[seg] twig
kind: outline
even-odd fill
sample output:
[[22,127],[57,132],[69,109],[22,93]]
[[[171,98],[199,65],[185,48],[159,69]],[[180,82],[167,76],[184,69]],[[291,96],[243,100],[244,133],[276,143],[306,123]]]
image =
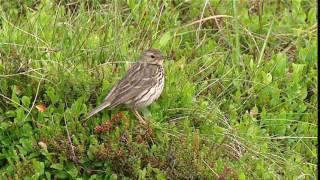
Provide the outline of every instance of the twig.
[[5,99],[6,99],[16,105],[21,107],[22,108],[26,111],[30,113],[30,112],[27,108],[12,100],[4,95],[0,93],[0,96],[4,98]]
[[198,26],[198,28],[196,32],[197,43],[200,44],[200,32],[199,32],[201,28],[202,24],[202,20],[204,15],[205,9],[208,3],[208,0],[206,0],[204,4],[200,18],[201,21],[200,22]]
[[159,26],[162,14],[164,9],[164,5],[165,5],[163,1],[162,3],[159,15],[156,28],[156,31],[155,35],[159,34],[158,33]]
[[64,117],[64,121],[67,134],[68,138],[68,142],[70,146],[73,157],[72,158],[73,161],[78,162],[78,160],[77,160],[73,144],[72,143],[72,142],[68,129],[65,114]]
[[37,87],[36,94],[31,107],[23,121],[25,121],[30,114],[32,110],[33,109],[37,99],[40,87],[41,81],[42,83],[43,78],[41,78],[39,82]]
[[32,69],[24,72],[12,74],[6,74],[0,75],[0,77],[10,77],[19,75],[23,75],[33,72],[37,72],[37,70],[40,70],[44,68],[38,68],[36,69]]
[[186,27],[199,23],[210,20],[210,19],[225,18],[230,18],[233,16],[225,15],[213,15],[215,16],[211,16],[198,20],[194,21],[181,27],[182,29],[182,27]]
[[261,66],[260,65],[261,61],[263,57],[264,53],[268,40],[269,37],[273,26],[274,20],[275,19],[274,17],[272,21],[269,29],[265,40],[262,48],[260,52],[260,55],[258,61],[256,70],[257,69]]
[[219,176],[207,163],[204,159],[202,159],[203,163],[208,167],[217,178],[219,178]]

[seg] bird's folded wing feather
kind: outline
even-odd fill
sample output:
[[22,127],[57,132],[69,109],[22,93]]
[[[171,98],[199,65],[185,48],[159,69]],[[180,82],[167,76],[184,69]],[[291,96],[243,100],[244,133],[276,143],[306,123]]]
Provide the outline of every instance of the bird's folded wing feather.
[[128,72],[125,76],[113,90],[109,93],[107,101],[111,102],[110,103],[109,107],[112,108],[120,104],[127,102],[131,100],[145,90],[150,88],[154,86],[157,81],[157,74],[160,69],[157,65],[147,64],[141,63],[137,63],[131,67]]

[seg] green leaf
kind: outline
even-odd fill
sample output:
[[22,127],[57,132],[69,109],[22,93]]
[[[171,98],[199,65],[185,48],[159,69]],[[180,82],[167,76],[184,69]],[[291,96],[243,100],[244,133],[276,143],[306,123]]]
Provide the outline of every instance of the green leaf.
[[51,177],[53,176],[49,173],[51,172],[46,171],[48,172],[45,172],[46,179],[50,179],[48,180],[53,179]]
[[266,77],[265,81],[266,79],[265,83],[267,84],[270,84],[272,81],[272,77],[271,73],[267,73],[266,76]]
[[139,180],[141,179],[145,179],[145,178],[147,171],[145,167],[143,170],[139,170],[138,177]]
[[38,180],[40,176],[40,174],[38,173],[34,173],[36,174],[32,175],[31,179],[34,180]]
[[288,61],[286,55],[281,53],[278,53],[276,57],[276,64],[277,62],[275,69],[275,74],[278,76],[283,76],[285,73],[287,66]]
[[59,98],[56,94],[54,89],[51,87],[49,87],[46,92],[46,94],[49,98],[51,102],[53,105],[58,102]]
[[44,167],[45,167],[44,163],[36,160],[33,160],[32,163],[34,169],[36,173],[38,173],[40,175],[44,174]]
[[266,84],[270,84],[272,81],[272,77],[271,73],[266,73],[263,71],[261,71],[261,74],[263,79],[263,83]]
[[13,106],[18,107],[17,103],[18,104],[20,104],[20,100],[17,95],[17,87],[15,86],[10,87],[12,88],[12,94],[11,98],[14,103],[13,104],[12,102]]
[[32,152],[33,148],[33,143],[32,139],[28,138],[21,138],[19,141],[21,144],[24,150],[28,153],[28,152]]
[[305,66],[305,64],[298,64],[292,63],[293,74],[293,78],[294,82],[298,82],[302,79],[303,73],[302,75],[303,71],[303,70]]
[[72,116],[76,117],[80,115],[80,114],[85,112],[86,108],[83,104],[83,97],[80,98],[78,98],[71,106],[71,110],[70,108],[71,114]]
[[246,178],[245,174],[242,172],[239,174],[239,180],[245,180]]
[[25,118],[25,113],[24,109],[20,108],[17,108],[16,111],[16,122],[20,123],[24,123],[22,122]]
[[110,176],[110,180],[117,180],[118,178],[117,174],[113,174]]
[[72,178],[76,178],[78,173],[78,170],[76,166],[72,163],[68,163],[66,169],[67,167],[67,172]]
[[53,164],[49,167],[57,170],[63,170],[64,167],[63,164],[59,163],[54,163],[56,164]]
[[28,108],[30,106],[31,100],[29,97],[25,96],[23,96],[21,100],[23,105]]
[[15,117],[16,116],[16,112],[12,110],[5,112],[5,115],[8,117]]
[[169,31],[165,33],[161,36],[159,43],[159,46],[162,47],[166,46],[171,38],[171,34]]

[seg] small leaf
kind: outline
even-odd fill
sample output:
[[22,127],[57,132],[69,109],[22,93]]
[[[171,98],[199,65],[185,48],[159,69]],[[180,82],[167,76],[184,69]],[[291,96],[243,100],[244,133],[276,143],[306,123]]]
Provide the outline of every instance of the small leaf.
[[38,161],[34,160],[33,161],[33,167],[36,173],[39,173],[37,174],[42,175],[44,172],[44,167],[45,167],[43,162]]
[[141,179],[145,179],[146,174],[147,172],[145,167],[143,170],[139,170],[138,175],[138,179],[140,180]]
[[46,91],[46,95],[50,98],[51,104],[56,104],[54,103],[58,102],[59,98],[56,94],[55,90],[51,87],[47,89],[49,90]]
[[63,164],[57,163],[55,164],[53,164],[49,167],[57,170],[63,170],[64,167]]
[[245,180],[246,178],[245,174],[242,172],[241,172],[239,176],[239,180]]
[[25,113],[24,109],[20,108],[18,108],[15,110],[16,114],[16,122],[23,122],[21,121],[25,120]]
[[37,105],[36,104],[36,108],[37,108],[39,112],[43,112],[47,109],[46,108],[45,104],[41,103]]
[[72,178],[76,178],[77,174],[78,174],[78,170],[74,164],[69,164],[67,168],[67,172]]
[[15,86],[15,91],[17,95],[20,95],[22,92],[22,90],[20,86]]
[[114,180],[118,179],[118,178],[117,174],[113,174],[110,176],[110,180]]
[[35,173],[31,178],[33,180],[38,180],[40,176],[39,173]]
[[10,110],[6,112],[5,111],[5,115],[8,117],[15,117],[16,116],[16,112],[14,111]]
[[263,82],[265,84],[270,84],[272,81],[272,75],[270,73],[266,73],[262,71],[261,74],[262,72]]
[[21,144],[23,148],[26,152],[32,152],[33,148],[33,143],[32,139],[25,138],[21,138],[19,141]]
[[26,107],[29,107],[31,102],[31,99],[29,97],[25,96],[23,96],[21,100],[23,105]]
[[267,73],[266,76],[266,83],[268,84],[272,82],[272,75],[269,73]]
[[275,72],[277,76],[283,76],[285,73],[287,66],[288,61],[286,55],[281,53],[278,53],[276,56],[276,62],[277,64],[275,68]]
[[254,66],[255,68],[254,63],[253,59],[250,59],[250,61],[249,66],[251,70],[254,70]]
[[167,33],[163,34],[156,46],[163,47],[167,45],[169,41],[172,37],[171,38],[171,33],[169,32],[165,32]]
[[20,100],[17,95],[19,94],[19,88],[18,90],[17,86],[13,86],[11,87],[12,89],[12,93],[11,97],[12,101],[16,102],[12,104],[16,107],[18,107],[17,103],[18,104],[20,104]]

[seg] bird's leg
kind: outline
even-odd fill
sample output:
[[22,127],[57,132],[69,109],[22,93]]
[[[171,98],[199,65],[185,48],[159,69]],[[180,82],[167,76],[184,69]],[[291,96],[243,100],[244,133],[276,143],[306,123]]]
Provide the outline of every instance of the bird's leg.
[[143,117],[141,116],[137,110],[133,108],[134,115],[136,116],[140,123],[146,125],[147,124]]

